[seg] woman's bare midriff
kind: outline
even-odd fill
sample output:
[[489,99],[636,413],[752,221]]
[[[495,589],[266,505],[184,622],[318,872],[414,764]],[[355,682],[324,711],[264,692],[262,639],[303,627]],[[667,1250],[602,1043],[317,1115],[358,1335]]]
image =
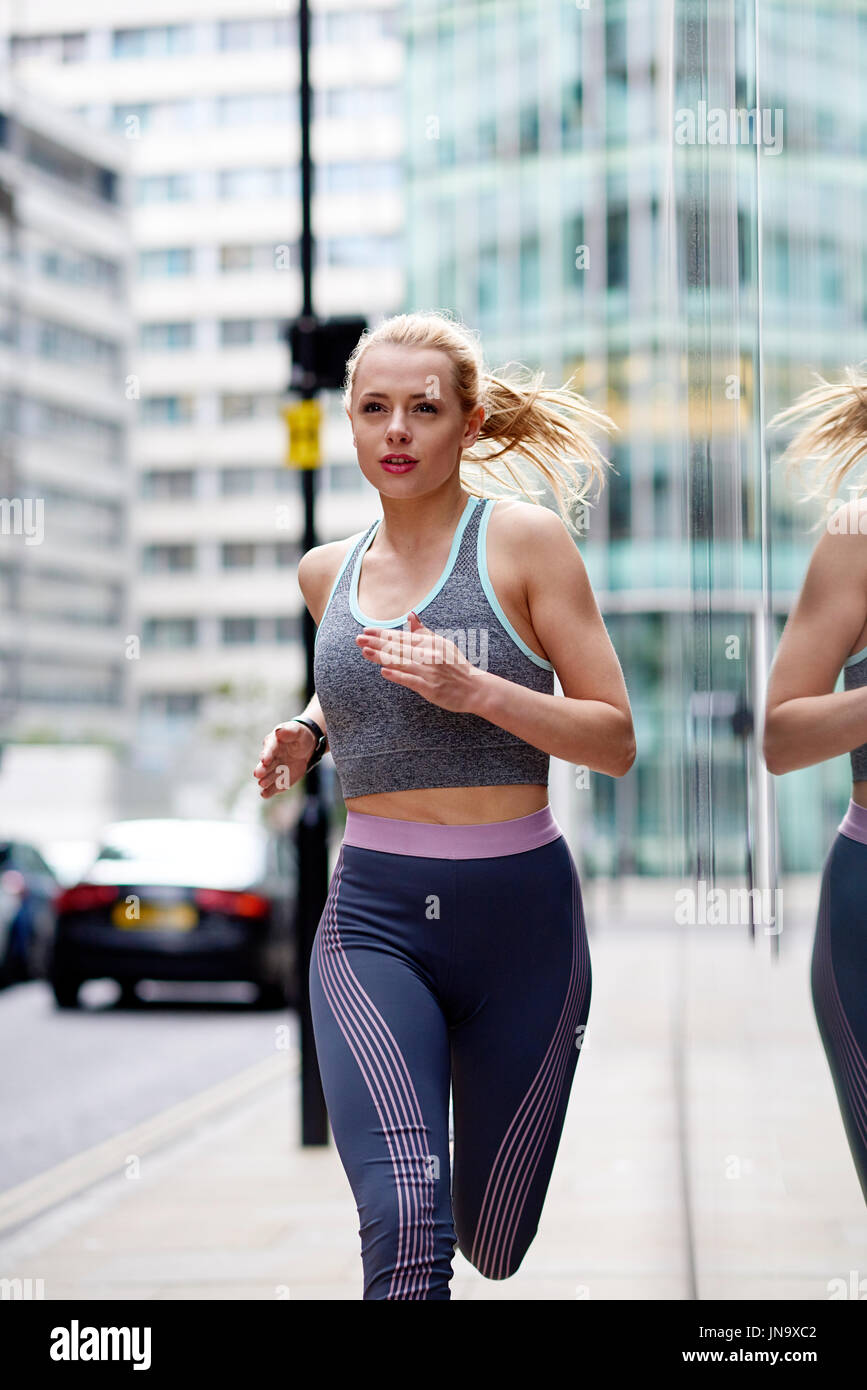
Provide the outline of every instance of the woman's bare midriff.
[[388,818],[451,825],[476,824],[515,819],[542,809],[548,804],[548,787],[540,784],[515,784],[500,786],[435,788],[373,794],[345,799],[345,806],[350,810]]
[[852,800],[858,805],[867,809],[867,781],[855,781],[852,785]]

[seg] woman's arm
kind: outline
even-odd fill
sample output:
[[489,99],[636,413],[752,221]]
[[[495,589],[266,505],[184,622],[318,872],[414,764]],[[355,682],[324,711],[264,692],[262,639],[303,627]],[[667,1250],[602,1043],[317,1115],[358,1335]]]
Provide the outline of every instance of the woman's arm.
[[[298,584],[306,605],[317,627],[321,621],[335,577],[349,547],[357,540],[357,535],[345,540],[327,543],[312,548],[301,557],[297,571]],[[315,691],[313,697],[301,713],[315,721],[327,736],[327,729],[323,712]]]
[[556,672],[564,695],[549,696],[485,671],[478,671],[476,713],[553,756],[616,778],[627,774],[636,757],[636,740],[631,710],[622,670],[597,604],[581,554],[560,517],[544,507],[515,508],[510,545],[522,576],[531,624]]
[[[262,754],[253,774],[260,783],[260,793],[265,800],[295,784],[304,774],[307,762],[316,744],[315,734],[307,726],[294,723],[294,717],[273,730],[264,740]],[[297,571],[298,581],[305,603],[318,627],[334,579],[349,542],[332,542],[313,548],[302,556]],[[313,720],[325,733],[328,748],[328,729],[318,697],[315,693],[300,713]]]
[[[324,715],[322,709],[315,691],[312,698],[301,712],[302,715],[311,719],[316,722],[326,735],[326,751],[330,751],[327,745],[327,729]],[[312,741],[311,746],[311,753],[316,741],[312,731],[310,731]]]
[[867,615],[867,537],[858,530],[860,507],[849,503],[844,514],[852,520],[848,529],[825,530],[816,546],[800,594],[784,630],[771,669],[767,690],[762,752],[769,771],[776,776],[839,756],[867,742],[867,687],[835,693],[834,687],[844,662],[862,633]]

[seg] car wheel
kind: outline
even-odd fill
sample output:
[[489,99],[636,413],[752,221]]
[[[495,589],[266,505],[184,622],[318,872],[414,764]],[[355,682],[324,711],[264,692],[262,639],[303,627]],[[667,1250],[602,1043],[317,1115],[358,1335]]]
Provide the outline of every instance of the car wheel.
[[83,982],[80,978],[67,975],[55,975],[50,979],[57,1006],[61,1008],[76,1008],[78,1004],[78,995],[80,986]]
[[0,966],[0,985],[10,985],[26,981],[28,974],[26,966],[26,961],[19,953],[15,939],[10,933]]

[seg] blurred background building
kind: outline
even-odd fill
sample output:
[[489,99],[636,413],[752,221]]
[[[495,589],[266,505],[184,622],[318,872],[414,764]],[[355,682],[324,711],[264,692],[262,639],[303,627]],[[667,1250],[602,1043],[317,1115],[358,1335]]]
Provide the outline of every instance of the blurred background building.
[[[744,7],[734,27],[730,7],[690,3],[540,4],[509,0],[462,6],[409,0],[407,14],[408,185],[408,303],[452,306],[480,331],[491,361],[529,361],[562,381],[576,371],[578,388],[609,410],[621,430],[607,451],[616,470],[591,517],[582,551],[626,678],[636,722],[639,754],[628,778],[593,777],[592,812],[575,793],[585,867],[617,872],[750,874],[817,867],[849,794],[848,758],[771,782],[747,726],[760,723],[767,667],[804,575],[818,512],[805,514],[773,465],[786,439],[766,438],[763,423],[811,383],[811,370],[834,374],[864,355],[867,318],[867,203],[863,175],[867,128],[863,81],[867,51],[867,11],[847,0],[824,5],[767,2]],[[703,106],[746,116],[729,143],[679,143],[680,114]],[[769,126],[756,119],[756,106],[772,115]]]
[[[133,587],[133,610],[126,631],[141,638],[140,655],[123,664],[116,629],[109,638],[116,674],[126,664],[136,718],[122,812],[213,812],[216,796],[232,803],[245,783],[258,802],[249,757],[271,726],[297,709],[302,690],[301,597],[296,578],[302,515],[297,474],[283,464],[288,350],[283,333],[300,308],[298,62],[296,9],[191,0],[179,6],[39,3],[7,7],[7,64],[15,84],[61,124],[107,151],[128,171],[131,208],[125,247],[132,260],[131,305],[136,327],[127,380],[116,362],[107,389],[114,412],[125,416],[125,391],[136,401],[130,459],[131,535],[113,527],[112,542]],[[342,5],[317,10],[313,26],[316,300],[319,313],[359,312],[371,318],[399,310],[404,300],[402,153],[403,52],[396,5]],[[347,420],[335,398],[328,400],[319,517],[322,540],[350,534],[379,504],[357,469]],[[26,737],[41,713],[29,700],[19,711],[15,729]],[[87,239],[71,228],[70,245]],[[85,731],[74,719],[69,735]]]
[[0,357],[0,493],[4,504],[0,565],[0,719],[8,737],[30,734],[53,740],[84,738],[125,743],[134,732],[121,644],[129,622],[129,522],[128,467],[130,410],[122,389],[132,327],[129,294],[130,239],[120,152],[112,140],[72,123],[57,110],[4,83],[0,88]]
[[[766,437],[764,422],[808,384],[812,369],[832,374],[862,355],[867,307],[863,165],[867,136],[862,80],[867,16],[848,0],[821,6],[767,2],[732,31],[728,15],[689,0],[579,7],[570,0],[372,3],[314,5],[316,302],[319,312],[379,316],[408,308],[452,308],[480,332],[490,365],[519,361],[575,383],[621,427],[608,449],[614,468],[581,547],[627,681],[638,728],[639,756],[627,779],[592,778],[590,796],[572,787],[567,765],[554,772],[571,801],[586,871],[748,874],[758,863],[814,870],[847,797],[846,759],[771,782],[748,724],[761,719],[763,679],[813,545],[806,517],[772,465],[785,441]],[[68,139],[100,140],[129,175],[133,314],[137,330],[127,377],[111,357],[87,377],[86,393],[107,370],[114,382],[108,418],[126,419],[125,388],[135,397],[129,541],[118,542],[134,598],[128,631],[141,636],[141,658],[126,661],[136,720],[124,811],[198,811],[238,795],[263,732],[297,706],[301,690],[298,478],[282,464],[287,353],[281,332],[300,306],[296,8],[196,0],[122,7],[104,0],[7,4],[7,72],[45,110],[69,112]],[[360,479],[339,400],[328,400],[319,514],[322,539],[351,534],[379,511],[375,492]],[[780,110],[780,151],[760,150],[754,117],[730,144],[678,143],[676,113],[706,107]],[[54,353],[79,372],[87,314]],[[116,630],[106,619],[112,657],[103,692],[122,682]],[[29,701],[14,726],[23,737],[43,711]]]

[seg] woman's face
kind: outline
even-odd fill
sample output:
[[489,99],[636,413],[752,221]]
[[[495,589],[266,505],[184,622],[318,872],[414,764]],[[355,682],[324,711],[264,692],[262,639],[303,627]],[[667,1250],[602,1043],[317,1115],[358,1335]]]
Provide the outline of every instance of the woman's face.
[[[391,497],[417,496],[431,491],[449,479],[459,463],[462,450],[471,447],[477,437],[484,417],[484,407],[478,406],[466,420],[461,413],[451,379],[451,360],[443,350],[392,345],[378,345],[367,349],[355,371],[350,419],[357,444],[357,455],[363,475],[377,490]],[[416,461],[404,472],[390,471],[382,462],[390,454],[405,455]]]

